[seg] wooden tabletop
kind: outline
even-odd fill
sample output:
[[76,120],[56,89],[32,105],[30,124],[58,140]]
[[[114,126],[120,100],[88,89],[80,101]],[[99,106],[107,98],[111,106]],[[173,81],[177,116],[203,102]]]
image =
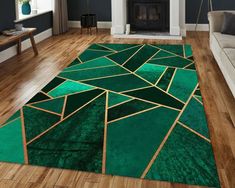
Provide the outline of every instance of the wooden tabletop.
[[20,37],[21,38],[25,36],[28,36],[34,32],[35,30],[36,32],[36,28],[25,28],[26,30],[21,33],[17,35],[9,36],[4,35],[0,35],[0,46],[2,46],[8,44],[12,42],[18,41]]

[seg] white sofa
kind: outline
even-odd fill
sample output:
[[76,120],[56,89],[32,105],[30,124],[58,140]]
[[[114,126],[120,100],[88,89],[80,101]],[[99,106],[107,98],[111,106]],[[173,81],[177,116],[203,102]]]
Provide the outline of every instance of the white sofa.
[[[232,92],[232,93],[235,98],[235,35],[230,35],[222,34],[221,31],[224,16],[223,12],[225,11],[213,11],[208,13],[209,24],[210,30],[210,48],[220,68],[229,87]],[[227,12],[231,12],[235,13],[235,11],[226,11]]]

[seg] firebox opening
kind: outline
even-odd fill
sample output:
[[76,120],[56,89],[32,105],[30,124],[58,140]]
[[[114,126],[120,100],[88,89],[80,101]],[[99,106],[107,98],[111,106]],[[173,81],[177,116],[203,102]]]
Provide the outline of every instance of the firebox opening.
[[128,3],[128,21],[131,27],[131,32],[144,31],[165,32],[169,32],[169,0],[129,0]]

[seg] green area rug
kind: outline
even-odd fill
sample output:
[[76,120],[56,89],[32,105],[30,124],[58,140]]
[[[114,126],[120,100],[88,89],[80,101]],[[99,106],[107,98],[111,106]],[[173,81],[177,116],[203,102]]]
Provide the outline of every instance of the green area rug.
[[132,177],[214,187],[219,187],[219,182],[208,129],[201,95],[190,45],[150,45],[116,44],[93,44],[76,59],[24,106],[18,111],[4,124],[0,125],[0,161],[20,163],[45,166]]

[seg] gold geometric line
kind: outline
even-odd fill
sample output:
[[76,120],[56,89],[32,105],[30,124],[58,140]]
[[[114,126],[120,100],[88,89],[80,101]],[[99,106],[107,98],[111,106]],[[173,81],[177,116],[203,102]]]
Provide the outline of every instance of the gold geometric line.
[[79,55],[77,58],[80,62],[80,64],[81,64],[85,63],[80,59]]
[[102,45],[104,44],[96,43],[95,44],[101,47],[105,48],[110,51],[117,53],[119,51],[117,51],[105,46]]
[[51,99],[53,99],[53,97],[52,97],[46,93],[42,91],[39,91]]
[[[128,95],[124,93],[118,92],[103,88],[91,85],[92,84],[83,83],[82,81],[82,83],[78,81],[76,82],[83,84],[84,84],[88,86],[97,87],[94,89],[100,89],[106,91],[112,92],[118,94],[126,96],[130,98],[140,100],[144,102],[150,103],[156,105],[162,105],[163,107],[178,111],[179,111],[181,110],[172,107],[161,104],[154,102],[150,101],[140,98]],[[62,78],[64,77],[59,77]],[[69,80],[71,79],[66,79]],[[72,79],[71,81],[73,81]]]
[[[174,53],[160,48],[152,45],[153,44],[148,44],[153,47],[164,51],[174,55],[180,57],[184,59],[187,59],[185,58],[184,57]],[[192,62],[192,60],[188,59],[186,60],[188,60]]]
[[66,94],[64,101],[63,108],[62,108],[61,121],[63,120],[65,112],[65,110],[67,103],[68,96]]
[[[179,67],[171,66],[167,65],[169,66],[157,64],[151,63],[151,61],[150,61],[147,63],[155,66],[157,66],[167,68],[171,68],[184,70],[186,69]],[[194,71],[195,73],[195,70],[191,69],[187,69],[187,71]],[[195,63],[190,63],[190,65],[193,64]],[[187,64],[187,66],[188,66],[188,65]]]
[[[194,71],[194,72],[197,70],[189,69],[185,69],[181,67],[179,67],[168,65],[166,65],[168,66],[159,64],[151,63],[151,61],[149,61],[148,64],[159,66],[163,67],[172,68],[185,70],[190,71]],[[190,63],[190,65],[193,64],[195,63]],[[187,66],[188,66],[188,65],[187,64]]]
[[165,93],[169,96],[170,96],[175,99],[184,104],[186,103],[184,102],[172,95],[168,93],[167,93],[162,89],[153,84],[145,79],[138,75],[134,72],[133,72],[126,68],[118,64],[114,61],[113,60],[111,60],[119,66],[125,69],[132,74],[139,78],[148,83],[154,87],[160,90]]
[[[181,110],[173,107],[172,107],[164,105],[159,103],[146,100],[141,98],[130,96],[131,97],[137,100],[143,101],[144,102],[149,103],[160,106],[170,109],[177,111],[179,111]],[[124,95],[126,94],[121,94]],[[130,95],[125,95],[128,96]]]
[[186,129],[195,134],[201,138],[207,141],[207,142],[211,143],[210,139],[207,138],[194,130],[186,125],[179,121],[178,120],[178,124],[179,124]]
[[[196,63],[193,62],[189,64],[182,68],[184,69]],[[188,69],[187,68],[187,70],[188,70]],[[190,68],[190,70],[191,70],[191,69]],[[194,71],[195,71],[195,70],[194,69]]]
[[93,49],[86,49],[86,51],[91,51],[104,52],[116,52],[112,50],[113,51],[109,50],[105,50]]
[[115,66],[116,68],[116,65],[107,65],[105,66],[101,66],[88,68],[84,68],[76,70],[67,70],[60,72],[63,73],[78,72],[84,71],[87,70],[100,69],[108,67],[114,67]]
[[[89,63],[89,62],[97,60],[101,58],[103,58],[107,56],[115,54],[116,53],[112,53],[107,55],[106,55],[95,58],[87,61],[84,61],[83,64],[85,63]],[[80,56],[82,54],[81,52]],[[84,50],[84,52],[85,52],[85,51]]]
[[163,106],[160,105],[158,106],[157,106],[143,110],[138,112],[127,115],[120,118],[115,119],[111,121],[108,121],[108,124],[118,121],[124,119],[137,115],[151,110],[156,109]]
[[[75,93],[68,94],[64,96],[60,96],[53,98],[55,100],[60,98],[64,98],[65,96],[69,96],[80,93],[87,92],[92,90],[99,89],[99,88],[93,86],[94,88],[87,90]],[[47,99],[43,100],[31,103],[25,105],[31,105],[29,106],[43,102],[47,102],[53,100],[51,99]],[[72,79],[71,81],[73,81]],[[90,84],[89,86],[91,86]]]
[[[133,46],[119,51],[115,51],[118,53],[126,51],[134,48],[142,46],[144,44],[138,44],[135,46]],[[107,56],[109,56],[108,54]]]
[[[49,93],[53,91],[59,87],[67,81],[66,79],[65,81],[64,81],[55,87],[48,91],[46,92]],[[58,77],[57,75],[56,77]],[[65,79],[64,77],[63,79]],[[74,81],[73,80],[73,82],[74,82]]]
[[177,71],[177,69],[175,69],[170,82],[167,88],[166,92],[168,93],[171,86],[174,78]]
[[[68,81],[72,81],[80,84],[86,85],[94,88],[87,90],[85,91],[95,90],[93,89],[97,89],[106,90],[103,88],[99,87],[85,83],[78,81],[73,80],[68,78],[65,78],[61,76],[57,76],[58,78],[62,78],[68,80]],[[77,92],[79,93],[86,92],[84,91],[80,91],[82,92]],[[68,96],[71,95],[73,94],[68,94]]]
[[130,73],[122,73],[124,74],[120,74],[107,76],[95,78],[86,79],[82,80],[77,80],[81,82],[88,81],[97,80],[102,79],[115,77],[127,75],[130,75]]
[[103,151],[102,166],[102,174],[105,174],[106,170],[106,156],[107,140],[107,126],[108,122],[107,124],[108,120],[108,91],[106,91],[106,100],[105,111],[105,115],[104,130],[104,134],[103,147]]
[[115,105],[111,106],[108,108],[109,110],[113,108],[121,105],[129,102],[134,100],[136,99],[129,99],[127,100],[122,102]]
[[154,85],[157,85],[165,74],[168,68],[167,66],[166,69],[164,71],[155,83]]
[[[138,44],[135,46],[129,47],[125,49],[118,51],[114,50],[110,48],[106,47],[99,43],[95,43],[98,45],[102,47],[104,47],[113,51],[117,53],[123,52],[129,50],[133,48],[139,47],[140,46],[144,44]],[[108,54],[107,56],[109,56]]]
[[54,128],[62,122],[70,117],[76,113],[81,109],[89,104],[95,100],[103,94],[105,93],[105,91],[103,92],[99,95],[94,98],[90,101],[79,108],[73,112],[61,121],[60,121],[56,123],[46,130],[37,136],[32,139],[28,142],[27,141],[27,145],[31,143],[39,138],[45,134],[49,131]]
[[43,111],[51,114],[56,115],[61,117],[61,114],[54,112],[41,108],[29,105],[30,104],[26,104],[25,106],[36,109],[40,111]]
[[198,101],[201,105],[203,105],[202,101],[201,101],[194,96],[193,97],[194,99]]
[[6,122],[1,125],[0,124],[0,129],[15,121],[21,117],[18,117],[14,119],[6,123]]
[[176,57],[172,55],[172,56],[163,57],[159,58],[154,58],[151,60],[158,60],[170,58],[174,57]]
[[26,137],[25,129],[24,118],[23,109],[24,108],[20,109],[21,118],[21,122],[22,134],[23,141],[24,153],[24,160],[25,164],[28,164],[28,154],[27,150]]
[[134,71],[135,73],[148,62],[156,55],[161,51],[159,50],[155,53],[148,59],[139,67]]
[[142,87],[128,90],[122,91],[119,93],[123,93],[130,92],[142,89],[145,89],[153,87],[154,86],[144,86],[146,87]]
[[181,116],[186,108],[192,97],[194,93],[198,86],[198,84],[197,84],[190,96],[185,104],[183,108],[178,115],[173,124],[171,127],[163,140],[155,153],[149,163],[141,176],[141,178],[144,178],[150,169],[152,165],[156,159],[161,150],[166,142],[171,133],[177,124],[178,121]]
[[[133,54],[122,64],[123,69],[124,67],[124,66],[128,61],[129,63],[129,60],[137,54],[145,45],[145,44],[141,47]],[[116,61],[115,63],[117,64]],[[118,65],[120,66],[119,63]],[[107,58],[109,58],[108,56]],[[111,58],[110,60],[112,60]]]

